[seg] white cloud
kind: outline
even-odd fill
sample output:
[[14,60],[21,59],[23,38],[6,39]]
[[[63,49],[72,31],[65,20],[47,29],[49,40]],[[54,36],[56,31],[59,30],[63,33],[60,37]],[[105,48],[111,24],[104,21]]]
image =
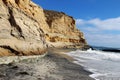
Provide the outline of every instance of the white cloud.
[[85,21],[82,19],[76,19],[76,24],[79,25],[84,25],[86,21]]
[[99,29],[106,30],[120,30],[120,17],[116,17],[118,18],[112,18],[104,20],[102,20],[98,18],[93,19],[89,20],[78,19],[76,20],[76,24],[80,26],[81,25],[90,25],[94,26]]
[[[120,31],[119,33],[120,29],[120,17],[116,17],[118,18],[113,18],[102,20],[98,18],[93,19],[89,20],[77,19],[76,22],[78,28],[79,26],[79,29],[83,31],[87,40],[88,43],[93,45],[102,46],[116,47],[120,47],[120,41],[119,43],[120,39]],[[115,33],[116,30],[118,33]],[[108,32],[110,33],[107,33]]]
[[87,40],[89,44],[97,46],[102,46],[115,47],[120,47],[120,41],[119,43],[120,39],[120,35],[104,34],[85,34]]

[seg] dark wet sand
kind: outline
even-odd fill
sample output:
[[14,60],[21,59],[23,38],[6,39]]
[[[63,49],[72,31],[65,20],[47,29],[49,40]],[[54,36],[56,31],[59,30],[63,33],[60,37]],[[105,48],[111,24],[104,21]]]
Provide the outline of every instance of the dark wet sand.
[[91,78],[88,75],[92,74],[91,73],[85,70],[79,65],[73,63],[70,61],[75,60],[70,57],[62,53],[67,52],[68,52],[71,50],[63,49],[64,50],[60,49],[49,49],[49,52],[47,56],[46,54],[46,56],[42,58],[26,59],[16,63],[16,62],[11,63],[7,64],[1,64],[0,67],[0,80],[95,80]]

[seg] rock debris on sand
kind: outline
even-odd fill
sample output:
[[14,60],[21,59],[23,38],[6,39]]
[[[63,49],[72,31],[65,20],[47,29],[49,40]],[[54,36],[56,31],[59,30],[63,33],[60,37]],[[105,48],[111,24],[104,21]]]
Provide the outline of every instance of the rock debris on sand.
[[16,62],[11,63],[7,64],[1,64],[0,67],[0,80],[94,80],[87,75],[91,74],[91,73],[86,71],[80,66],[70,62],[65,58],[61,57],[57,55],[50,54],[42,58],[32,59],[33,58],[29,59],[23,60],[19,62],[16,63]]

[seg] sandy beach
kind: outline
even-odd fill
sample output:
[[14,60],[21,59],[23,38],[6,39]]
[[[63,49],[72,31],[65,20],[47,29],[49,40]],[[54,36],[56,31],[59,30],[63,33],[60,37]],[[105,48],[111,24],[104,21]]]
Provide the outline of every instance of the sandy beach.
[[91,73],[85,70],[79,65],[73,63],[70,61],[75,60],[70,57],[64,54],[64,52],[68,52],[71,50],[63,49],[65,50],[59,49],[49,49],[49,51],[47,55],[41,58],[34,58],[24,59],[18,62],[14,62],[7,64],[1,64],[0,67],[0,80],[95,80],[91,78],[88,75],[92,74]]

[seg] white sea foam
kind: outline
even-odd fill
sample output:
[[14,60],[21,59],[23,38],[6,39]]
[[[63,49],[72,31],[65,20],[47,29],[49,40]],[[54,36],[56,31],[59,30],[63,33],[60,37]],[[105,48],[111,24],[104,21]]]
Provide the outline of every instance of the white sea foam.
[[67,54],[69,55],[76,59],[75,63],[79,64],[85,67],[85,69],[86,69],[94,73],[95,74],[93,74],[89,76],[97,80],[109,80],[107,79],[112,80],[110,79],[115,80],[116,80],[116,78],[120,80],[119,75],[120,77],[120,53],[110,52],[106,52],[97,50],[93,50],[89,49],[90,50],[84,51],[79,50],[73,51]]
[[[70,55],[77,58],[78,57],[82,57],[88,59],[102,60],[109,60],[116,61],[120,61],[120,53],[108,52],[101,51],[97,50],[93,50],[89,49],[90,50],[84,51],[79,50],[72,52],[70,52],[69,55]],[[81,54],[82,54],[82,55],[81,56]]]

